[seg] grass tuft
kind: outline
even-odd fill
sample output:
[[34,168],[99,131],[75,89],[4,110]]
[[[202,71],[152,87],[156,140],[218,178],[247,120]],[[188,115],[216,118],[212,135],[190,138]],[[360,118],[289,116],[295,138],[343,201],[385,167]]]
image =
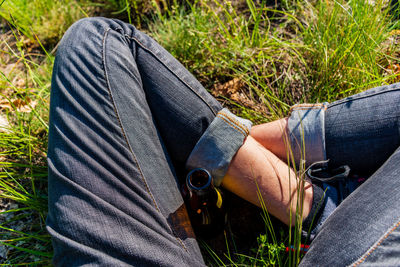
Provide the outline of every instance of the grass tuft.
[[389,40],[390,32],[396,26],[392,19],[393,14],[387,5],[387,1],[379,0],[371,2],[359,0],[351,1],[320,1],[314,6],[308,3],[301,9],[308,14],[307,27],[303,34],[305,43],[310,49],[308,50],[309,78],[311,82],[311,89],[307,97],[312,101],[332,101],[390,81],[391,76],[383,75],[390,65],[399,61],[388,51],[392,51],[394,43]]

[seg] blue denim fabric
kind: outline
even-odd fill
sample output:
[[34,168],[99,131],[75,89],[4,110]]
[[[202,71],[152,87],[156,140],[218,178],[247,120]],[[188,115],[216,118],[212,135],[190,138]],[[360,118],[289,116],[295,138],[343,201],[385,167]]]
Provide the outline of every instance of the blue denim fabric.
[[[219,175],[223,175],[229,160],[243,141],[244,136],[241,130],[233,130],[231,123],[215,119],[222,107],[179,62],[152,39],[132,26],[119,21],[102,18],[88,18],[76,22],[66,33],[59,45],[53,71],[51,99],[48,155],[49,177],[49,212],[47,220],[47,228],[52,237],[54,249],[54,264],[58,266],[99,265],[106,266],[147,265],[176,266],[199,266],[204,265],[179,189],[180,179],[184,178],[185,164],[194,147],[205,154],[214,154],[221,163]],[[216,147],[224,147],[230,145],[230,151],[212,151]],[[199,162],[205,162],[198,153],[195,159]],[[217,140],[215,146],[208,143],[208,139]],[[232,121],[236,117],[223,111]],[[214,169],[206,163],[203,167]],[[230,136],[221,139],[217,135]],[[214,126],[204,134],[210,125]]]
[[224,109],[219,111],[216,117],[207,129],[194,148],[189,157],[186,164],[187,169],[206,168],[211,174],[214,180],[214,185],[219,186],[227,170],[231,160],[243,143],[244,139],[248,136],[252,123],[248,120],[235,116],[228,109]]
[[301,159],[306,161],[306,167],[315,162],[326,160],[325,137],[325,112],[327,108],[327,103],[320,104],[299,104],[292,107],[290,113],[288,120],[288,126],[291,148],[295,162],[299,163]]
[[[305,141],[306,151],[306,160],[313,152],[315,142],[320,144],[316,151],[318,161],[325,158],[320,157],[325,153],[331,167],[336,167],[346,164],[356,173],[371,176],[338,206],[330,215],[322,225],[308,252],[301,262],[300,266],[342,266],[353,265],[376,266],[400,266],[400,190],[400,119],[400,84],[378,87],[327,105],[323,118],[314,114],[302,111],[301,119],[297,119],[298,116],[291,118],[292,124],[288,130],[294,129],[293,125],[299,124],[314,125],[321,125],[315,128],[306,128],[304,140],[312,140],[309,146]],[[293,135],[298,135],[297,131],[293,131]],[[325,145],[319,140],[325,140]],[[324,151],[321,155],[321,147]]]
[[[234,135],[238,137],[233,142],[239,147],[245,137],[240,130],[233,131],[231,122],[224,124],[217,115],[222,108],[187,70],[153,40],[133,27],[119,21],[100,18],[89,18],[75,23],[67,32],[60,44],[54,66],[50,114],[50,130],[48,154],[49,174],[49,214],[47,220],[47,228],[52,237],[55,265],[66,266],[88,265],[125,266],[129,265],[200,266],[204,264],[179,191],[179,183],[186,164],[203,164],[209,160],[201,155],[221,155],[218,161],[223,164],[204,166],[222,174],[236,148],[212,150],[211,140],[219,143],[217,147],[229,146],[232,140],[218,137]],[[309,164],[325,155],[333,166],[346,164],[359,173],[371,174],[370,178],[339,205],[322,226],[301,264],[305,266],[338,266],[354,264],[377,265],[399,265],[400,207],[399,95],[399,84],[374,89],[328,105],[324,115],[313,113],[315,125],[303,133],[306,147],[314,147],[318,153],[313,154],[313,149],[307,148],[306,155]],[[239,121],[245,129],[248,123],[221,111],[231,119]]]

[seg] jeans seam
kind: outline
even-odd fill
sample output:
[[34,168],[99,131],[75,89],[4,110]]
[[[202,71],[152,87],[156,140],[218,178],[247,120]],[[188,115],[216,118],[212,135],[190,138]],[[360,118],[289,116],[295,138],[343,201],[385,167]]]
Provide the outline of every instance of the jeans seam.
[[215,115],[217,114],[217,110],[216,112],[201,95],[200,95],[187,83],[178,75],[168,66],[158,58],[158,57],[152,50],[148,48],[135,37],[130,36],[126,34],[125,33],[125,37],[135,41],[137,43],[144,49],[147,51],[152,55],[163,65],[172,73],[173,73],[175,77],[176,77],[183,83],[205,103],[213,113]]
[[303,103],[301,104],[294,105],[289,109],[291,110],[295,109],[299,107],[303,107],[316,108],[320,108],[324,106],[324,103]]
[[[123,126],[117,109],[115,103],[113,95],[110,87],[107,70],[106,69],[106,50],[105,48],[107,35],[110,30],[114,30],[111,28],[109,28],[104,31],[102,46],[102,59],[104,75],[105,75],[106,85],[108,91],[113,107],[115,113],[122,132],[124,138],[129,150],[131,153],[133,160],[137,166],[145,188],[149,195],[152,201],[154,206],[159,213],[161,212],[151,191],[144,176],[140,166],[133,151],[131,147]],[[189,252],[185,245],[181,239],[177,237],[175,233],[169,224],[168,224],[173,235],[186,252]]]
[[305,110],[318,109],[322,109],[326,110],[326,108],[322,108],[322,106],[318,106],[316,107],[297,107],[293,109],[292,110],[292,111],[301,110]]
[[138,163],[131,147],[128,140],[117,109],[115,103],[113,95],[110,88],[107,70],[106,69],[106,61],[105,50],[106,38],[111,28],[107,28],[103,36],[103,49],[102,54],[103,60],[103,67],[107,88],[108,92],[112,102],[114,111],[115,113],[122,132],[123,136],[132,155],[134,161],[138,167],[143,182],[152,200],[155,207],[159,212],[160,210],[156,203],[154,198],[148,187],[147,182],[146,182],[140,167]]
[[223,117],[218,114],[217,117],[221,118],[223,120],[234,129],[236,130],[242,134],[246,137],[247,136],[243,131],[242,129],[238,128],[238,126],[237,126],[232,122],[225,117]]
[[394,230],[400,226],[400,221],[399,221],[382,237],[381,237],[379,241],[373,246],[354,263],[353,262],[352,266],[357,266],[364,262],[367,258],[369,256],[379,247],[382,243]]
[[304,103],[302,104],[297,104],[291,107],[288,116],[290,117],[294,111],[309,110],[313,110],[317,109],[326,111],[328,107],[329,106],[325,103],[321,103],[313,104]]
[[330,104],[328,108],[345,103],[361,99],[377,95],[400,90],[400,87],[396,87],[391,89],[390,89],[373,93],[371,94],[359,96],[355,98],[350,98],[352,99],[347,98],[343,99],[343,101],[341,100],[334,102],[331,104]]
[[217,116],[221,118],[221,119],[225,118],[242,130],[245,134],[246,137],[249,133],[249,130],[241,124],[236,120],[232,118],[226,114],[222,112],[219,112]]

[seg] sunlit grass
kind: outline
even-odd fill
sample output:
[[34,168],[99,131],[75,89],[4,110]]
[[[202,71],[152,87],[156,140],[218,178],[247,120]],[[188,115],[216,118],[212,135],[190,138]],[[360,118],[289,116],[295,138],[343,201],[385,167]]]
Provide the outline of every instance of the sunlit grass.
[[[126,21],[131,21],[140,26],[158,41],[200,80],[204,86],[237,114],[258,123],[270,121],[287,115],[290,106],[298,102],[332,101],[371,87],[399,80],[398,40],[397,21],[393,19],[385,0],[378,0],[371,4],[366,1],[310,1],[285,0],[279,5],[268,6],[266,1],[245,0],[241,1],[204,0],[192,1],[152,1],[116,0],[102,1],[80,1],[76,0],[56,1],[51,0],[39,1],[5,0],[0,8],[0,16],[12,26],[11,38],[1,42],[0,65],[15,64],[11,69],[0,69],[0,121],[0,196],[8,208],[0,214],[0,246],[5,245],[8,249],[7,259],[1,264],[49,265],[51,257],[50,237],[45,230],[45,219],[47,211],[47,167],[46,160],[48,112],[51,70],[55,51],[46,51],[44,47],[54,47],[70,24],[82,17],[93,15],[96,9],[109,8],[111,16],[125,15]],[[205,242],[202,247],[211,254],[210,265],[243,265],[260,266],[267,265],[296,266],[301,256],[299,250],[285,254],[284,247],[290,245],[300,248],[301,221],[297,217],[291,219],[297,222],[294,230],[283,234],[274,228],[264,203],[262,217],[265,222],[265,233],[259,235],[256,248],[249,248],[249,253],[245,255],[236,251],[227,240],[227,253],[222,258],[214,253]],[[237,85],[235,92],[219,89],[230,86],[229,81]],[[302,210],[301,191],[297,209]],[[301,165],[297,172],[301,174],[304,170]],[[292,162],[287,162],[291,167],[296,165]],[[299,184],[303,181],[300,175]]]
[[390,32],[398,27],[398,21],[390,19],[398,12],[387,7],[388,1],[379,0],[371,2],[361,0],[349,1],[320,1],[314,6],[310,4],[301,7],[303,12],[309,15],[307,22],[307,28],[304,32],[304,43],[310,47],[308,55],[309,63],[309,78],[311,82],[310,91],[307,98],[313,101],[332,101],[390,81],[392,77],[382,76],[392,64],[398,62],[397,55],[393,53],[394,40],[389,39]]
[[53,43],[58,41],[69,26],[78,19],[84,17],[86,13],[82,5],[83,1],[69,0],[60,1],[48,0],[4,0],[0,8],[0,16],[7,20],[12,25],[20,30],[24,35],[34,41],[37,36],[41,41]]

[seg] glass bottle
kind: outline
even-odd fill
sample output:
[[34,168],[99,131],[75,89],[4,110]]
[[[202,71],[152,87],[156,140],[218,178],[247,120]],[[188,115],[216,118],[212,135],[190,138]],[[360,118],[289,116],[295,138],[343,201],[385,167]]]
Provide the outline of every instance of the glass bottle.
[[182,193],[186,204],[193,228],[196,234],[201,237],[206,238],[216,237],[224,228],[227,221],[226,203],[223,199],[222,192],[214,186],[212,177],[208,171],[202,168],[198,168],[189,172],[186,178],[186,183],[183,187]]

